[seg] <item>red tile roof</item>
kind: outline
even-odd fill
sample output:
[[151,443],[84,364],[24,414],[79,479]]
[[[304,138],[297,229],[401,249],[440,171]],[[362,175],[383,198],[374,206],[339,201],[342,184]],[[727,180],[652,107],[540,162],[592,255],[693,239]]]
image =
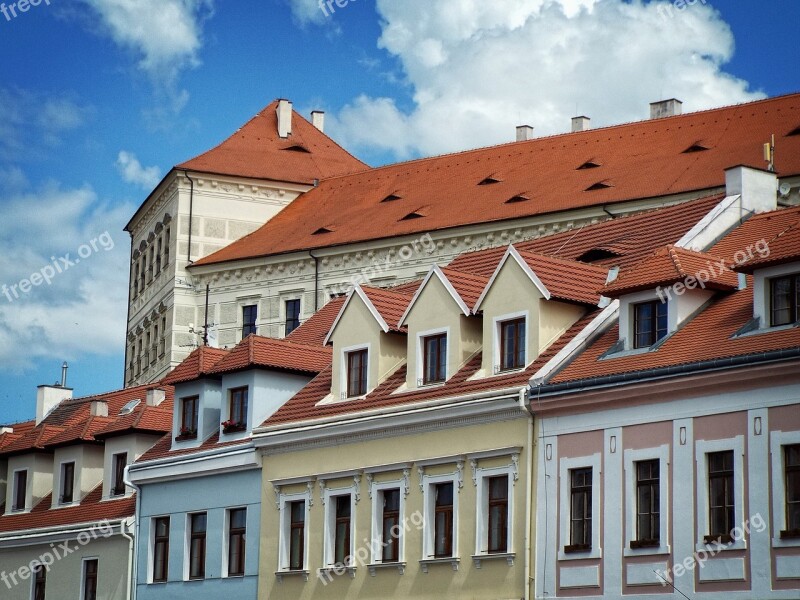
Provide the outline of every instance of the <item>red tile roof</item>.
[[190,355],[165,377],[160,382],[166,385],[172,385],[183,382],[194,380],[209,374],[214,365],[228,354],[228,350],[214,348],[207,346],[201,346],[193,351]]
[[252,367],[259,367],[287,371],[316,374],[328,367],[331,363],[332,349],[325,346],[304,344],[284,339],[272,339],[251,334],[236,346],[209,371],[210,374],[221,374],[246,369]]
[[[257,231],[194,264],[203,265],[419,233],[490,221],[501,221],[593,206],[609,206],[622,201],[679,194],[724,187],[725,169],[737,165],[763,167],[762,144],[775,132],[783,149],[777,156],[777,170],[781,176],[800,174],[800,136],[787,136],[800,122],[800,93],[751,103],[683,115],[537,139],[391,165],[325,181],[296,200]],[[706,140],[707,151],[684,152],[699,139]],[[590,169],[577,168],[591,158],[602,166]],[[611,186],[587,192],[599,181],[611,182]],[[426,217],[404,218],[423,207]],[[530,200],[508,203],[509,198],[522,195]],[[500,182],[478,185],[490,175]],[[397,199],[383,201],[393,194]]]
[[446,267],[441,269],[442,272],[469,309],[472,310],[489,281],[488,277],[480,275],[474,275]]
[[79,505],[55,509],[51,509],[52,495],[46,496],[28,513],[0,515],[0,538],[6,533],[22,531],[28,533],[32,530],[69,525],[89,524],[107,520],[112,522],[134,516],[135,509],[135,496],[102,501],[102,483],[84,497]]
[[599,289],[605,284],[608,274],[608,269],[572,260],[558,258],[525,251],[517,251],[545,286],[554,299],[571,301],[596,306],[600,299]]
[[183,448],[172,450],[172,435],[168,434],[163,437],[136,461],[138,463],[169,457],[184,456],[195,453],[213,449],[226,448],[245,445],[251,443],[251,438],[240,438],[235,440],[222,442],[219,441],[219,431],[217,431],[195,448]]
[[278,100],[266,107],[230,137],[214,148],[175,167],[177,169],[251,178],[312,184],[316,180],[353,173],[367,169],[367,165],[355,158],[296,112],[292,112],[292,132],[287,139],[278,137],[277,114]]
[[396,332],[405,332],[407,328],[398,325],[412,297],[411,295],[400,293],[391,289],[384,289],[366,286],[362,286],[362,290],[389,327],[389,331]]
[[339,297],[330,301],[310,318],[289,334],[285,339],[289,341],[305,344],[316,345],[322,346],[344,302],[344,297]]
[[699,275],[704,281],[701,287],[720,290],[735,290],[738,286],[738,275],[730,269],[730,263],[719,257],[708,253],[694,251],[671,245],[667,245],[658,249],[652,254],[638,263],[620,271],[616,280],[602,288],[602,293],[609,297],[617,297],[638,291],[652,289],[684,281],[690,277],[695,278]]
[[795,220],[779,233],[769,238],[762,238],[767,242],[768,252],[764,251],[763,245],[754,249],[753,256],[738,266],[738,270],[751,273],[755,270],[771,266],[800,261],[800,207],[785,210],[787,220]]

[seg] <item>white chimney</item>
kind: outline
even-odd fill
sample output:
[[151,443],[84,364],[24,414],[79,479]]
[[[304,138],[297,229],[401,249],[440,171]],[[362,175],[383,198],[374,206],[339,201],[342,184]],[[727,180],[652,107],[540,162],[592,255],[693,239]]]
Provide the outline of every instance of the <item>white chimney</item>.
[[533,139],[534,127],[526,125],[516,126],[516,141],[527,141]]
[[162,389],[152,389],[147,391],[146,398],[146,404],[149,406],[156,407],[160,405],[165,399],[165,391]]
[[[752,211],[756,213],[769,212],[777,210],[777,198],[778,180],[775,173],[755,168],[744,166],[731,167],[725,171],[726,181],[726,197],[741,195],[741,210],[745,212]],[[748,214],[743,214],[742,218],[747,218]]]
[[108,401],[103,401],[97,400],[91,402],[90,411],[91,416],[102,417],[108,417]]
[[673,98],[666,100],[655,102],[650,104],[650,119],[656,119],[680,115],[682,114],[682,102],[677,99]]
[[585,131],[590,129],[590,123],[591,119],[586,116],[578,116],[572,118],[571,123],[571,130],[573,133],[578,132]]
[[287,138],[292,132],[292,103],[287,100],[281,99],[278,104],[277,113],[278,129],[278,133],[281,138]]
[[42,385],[37,387],[36,424],[40,424],[49,413],[59,404],[66,399],[71,399],[73,390],[70,388],[65,388],[55,385]]
[[312,119],[312,123],[319,131],[324,132],[325,117],[325,113],[322,111],[312,111],[311,115]]

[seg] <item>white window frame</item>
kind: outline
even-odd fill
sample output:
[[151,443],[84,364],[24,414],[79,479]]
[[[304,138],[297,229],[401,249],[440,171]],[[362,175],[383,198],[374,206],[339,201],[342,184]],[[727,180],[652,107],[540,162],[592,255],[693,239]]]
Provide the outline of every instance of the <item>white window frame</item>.
[[370,494],[372,498],[372,526],[371,567],[378,565],[405,565],[405,543],[406,533],[401,526],[398,540],[398,562],[383,563],[383,494],[385,490],[399,489],[399,523],[405,523],[406,497],[406,484],[403,479],[391,480],[393,481],[379,482],[372,481],[370,485]]
[[169,526],[168,535],[170,542],[172,539],[172,525],[173,519],[171,514],[163,514],[150,517],[149,524],[147,568],[147,576],[146,581],[148,585],[162,585],[169,582],[169,552],[167,555],[167,582],[156,582],[153,580],[154,574],[155,543],[156,528],[155,524],[158,519],[165,518],[169,518]]
[[[221,571],[223,579],[231,578],[236,579],[245,577],[247,573],[246,569],[247,551],[247,519],[249,515],[248,505],[236,506],[226,508],[224,512],[223,533],[223,546]],[[231,522],[230,517],[232,510],[245,510],[245,573],[242,575],[229,575],[229,569],[230,532],[230,526]]]
[[800,431],[785,432],[781,431],[772,431],[770,442],[771,464],[772,474],[773,528],[772,547],[800,547],[800,539],[780,539],[780,531],[787,528],[785,500],[786,489],[785,484],[785,457],[784,446],[800,444]]
[[85,598],[86,592],[85,586],[86,584],[86,563],[89,561],[97,561],[98,566],[97,573],[97,580],[99,584],[100,561],[99,556],[89,556],[87,557],[82,557],[81,564],[81,569],[79,595],[79,599],[82,600]]
[[[370,376],[372,357],[371,343],[365,343],[346,347],[341,349],[340,354],[340,390],[339,397],[342,401],[355,400],[363,398],[370,393],[371,389],[370,383]],[[367,379],[366,394],[361,396],[348,397],[347,392],[349,376],[348,365],[348,354],[360,350],[367,350]]]
[[[712,453],[732,450],[734,454],[734,494],[735,510],[734,527],[742,527],[745,521],[744,514],[744,435],[739,435],[733,438],[714,440],[699,440],[695,441],[697,485],[696,512],[697,532],[696,551],[720,550],[715,544],[706,544],[702,539],[709,534],[709,524],[710,520],[709,507],[708,454]],[[722,551],[735,550],[742,550],[747,548],[746,539],[740,539],[721,547]]]
[[[423,529],[423,550],[422,559],[429,562],[436,561],[459,561],[459,504],[460,488],[462,484],[458,472],[439,475],[423,475],[424,524]],[[453,526],[452,553],[451,557],[435,557],[435,542],[434,538],[435,528],[435,495],[433,490],[434,486],[443,483],[453,483]]]
[[[303,574],[307,580],[308,575],[309,553],[309,521],[312,498],[311,497],[311,490],[290,494],[279,493],[278,501],[280,526],[279,539],[278,564],[276,573],[279,577],[283,575]],[[297,501],[305,501],[304,541],[303,564],[302,570],[289,570],[290,554],[290,537],[291,517],[286,506]]]
[[[209,522],[209,512],[200,510],[202,511],[193,511],[185,513],[185,522],[183,574],[183,581],[188,582],[206,581],[209,578],[206,572],[208,563],[208,544]],[[195,515],[200,515],[205,513],[206,519],[206,538],[204,564],[204,577],[201,579],[190,579],[191,547],[191,517]]]
[[[418,332],[416,335],[416,360],[417,364],[416,383],[416,388],[443,386],[451,376],[450,346],[452,338],[449,326]],[[424,344],[425,338],[441,334],[445,334],[446,338],[446,357],[445,378],[445,382],[424,383],[425,360]]]
[[[492,318],[493,336],[493,346],[492,373],[489,375],[499,375],[521,371],[525,369],[529,366],[530,352],[529,353],[530,335],[530,320],[529,310],[525,310],[496,316]],[[507,321],[515,320],[521,318],[525,318],[525,363],[523,367],[519,369],[512,369],[505,371],[500,370],[502,366],[501,353],[501,343],[502,339],[501,324]]]
[[[30,577],[31,581],[30,590],[30,599],[34,600],[35,596],[36,577],[36,573],[33,567],[30,570]],[[35,560],[31,562],[29,566],[37,566],[45,569],[45,594],[47,591],[47,568],[39,561]]]
[[[354,557],[356,538],[356,509],[358,490],[356,484],[351,486],[336,488],[325,488],[323,492],[324,515],[323,538],[323,569],[329,569],[344,566],[349,570],[355,568]],[[336,510],[335,499],[341,496],[350,496],[350,547],[349,552],[350,564],[342,565],[337,564],[335,560],[335,532]]]
[[[32,485],[32,483],[30,475],[31,469],[26,467],[26,468],[13,469],[13,477],[11,483],[11,494],[10,501],[8,505],[7,514],[20,514],[28,512],[32,509],[29,505],[33,502],[28,492]],[[24,506],[20,509],[15,510],[14,503],[17,493],[17,473],[22,472],[26,472],[26,485]]]
[[[514,495],[515,473],[514,464],[497,467],[476,467],[474,473],[476,488],[476,520],[475,551],[472,558],[477,568],[481,568],[481,559],[506,558],[510,565],[513,565],[515,554],[513,534],[514,512]],[[507,509],[507,550],[503,553],[488,553],[489,492],[488,487],[490,478],[506,476],[508,480]]]
[[[625,545],[623,551],[623,556],[632,556],[670,554],[671,550],[668,540],[669,532],[669,508],[670,480],[669,465],[670,447],[668,443],[658,447],[643,449],[628,449],[624,450],[625,506],[626,522]],[[659,513],[660,543],[658,547],[644,548],[631,548],[630,543],[636,539],[637,527],[638,500],[637,495],[637,474],[636,463],[655,459],[659,460]]]
[[759,329],[774,331],[784,329],[791,329],[795,324],[772,327],[770,322],[771,314],[771,287],[770,280],[776,278],[800,273],[800,263],[795,262],[786,264],[769,267],[754,271],[753,279],[754,317],[759,318]]
[[[558,549],[558,560],[571,560],[598,559],[602,557],[600,529],[602,515],[601,510],[601,488],[600,484],[601,470],[601,456],[599,452],[592,455],[581,457],[559,459],[560,496],[559,503],[560,533],[560,543]],[[592,468],[592,545],[589,552],[565,553],[564,546],[569,545],[570,537],[571,503],[571,483],[570,470]]]
[[[76,489],[76,483],[78,483],[78,475],[79,473],[77,460],[73,458],[68,460],[60,461],[58,469],[58,489],[57,507],[69,507],[79,504],[80,500],[80,489]],[[73,480],[72,484],[73,490],[73,500],[67,503],[60,501],[63,496],[64,480],[64,464],[73,463]]]
[[281,325],[283,325],[283,332],[284,338],[287,334],[285,328],[287,317],[287,313],[286,306],[289,301],[298,300],[300,303],[300,310],[298,314],[298,319],[301,326],[303,322],[302,318],[305,308],[304,306],[303,291],[297,291],[295,292],[290,292],[280,295],[279,316]]

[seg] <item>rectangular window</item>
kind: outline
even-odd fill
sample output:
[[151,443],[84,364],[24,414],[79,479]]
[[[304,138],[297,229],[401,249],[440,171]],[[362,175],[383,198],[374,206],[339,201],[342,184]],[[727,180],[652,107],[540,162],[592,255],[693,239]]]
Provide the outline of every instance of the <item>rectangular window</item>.
[[351,495],[335,496],[335,530],[333,563],[341,565],[349,565],[351,550]]
[[243,307],[243,322],[242,337],[243,339],[252,334],[257,334],[257,305],[249,305]]
[[98,559],[90,559],[83,562],[83,591],[82,596],[83,600],[97,600],[98,563]]
[[399,537],[402,533],[400,523],[400,489],[387,489],[382,491],[382,515],[381,519],[382,523],[382,553],[381,558],[382,562],[395,562],[399,561]]
[[47,570],[43,565],[39,564],[34,568],[33,575],[33,600],[45,600],[46,596],[46,584]]
[[800,444],[784,446],[785,482],[785,496],[786,530],[781,532],[781,537],[800,537]]
[[140,265],[141,265],[139,277],[139,291],[143,292],[145,288],[146,277],[147,263],[147,258],[146,253],[143,253],[141,258]]
[[453,553],[453,532],[454,512],[453,497],[454,487],[452,482],[447,482],[434,485],[433,489],[434,493],[434,556],[437,558],[452,557]]
[[366,394],[367,390],[367,379],[368,351],[365,349],[347,353],[347,397],[358,397]]
[[68,462],[61,465],[61,485],[60,504],[68,504],[73,502],[74,498],[75,462]]
[[239,509],[233,509],[229,511],[228,552],[228,577],[243,576],[245,572],[246,527],[246,521],[247,511],[244,507]]
[[525,318],[511,320],[500,323],[501,335],[501,353],[500,368],[502,371],[523,368],[526,362],[526,322]]
[[138,261],[132,266],[131,289],[132,287],[131,295],[132,299],[136,299],[138,292],[138,287],[139,271],[140,269]]
[[660,542],[660,460],[650,460],[635,462],[636,482],[636,498],[637,522],[636,539],[631,542],[631,548],[658,546]]
[[446,380],[447,354],[447,334],[438,334],[423,338],[424,359],[423,384],[441,383]]
[[167,331],[166,330],[166,317],[162,317],[161,330],[162,335],[159,341],[159,356],[163,356],[165,354],[166,338]]
[[157,276],[161,270],[162,256],[162,239],[163,238],[159,237],[157,243],[157,250],[155,260],[155,272]]
[[179,435],[185,439],[196,438],[198,426],[198,410],[199,396],[194,396],[181,399],[181,421]]
[[286,317],[285,324],[285,335],[289,335],[293,331],[299,327],[300,323],[300,319],[301,301],[298,299],[293,299],[291,300],[287,300],[285,304]]
[[168,577],[169,544],[170,526],[170,517],[160,517],[153,520],[154,533],[153,552],[153,569],[152,581],[155,583],[163,583],[167,581]]
[[170,254],[170,228],[166,228],[164,236],[164,259],[163,264],[165,268],[169,264]]
[[287,504],[290,516],[289,549],[289,570],[303,570],[304,565],[305,525],[305,501],[295,501]]
[[731,533],[735,524],[734,467],[734,451],[715,452],[707,454],[709,497],[709,535],[705,536],[705,542],[719,540],[725,544],[732,540]]
[[230,390],[229,413],[229,426],[225,428],[228,430],[245,429],[247,423],[248,401],[248,387],[242,387]]
[[206,539],[207,517],[205,512],[190,515],[189,564],[189,579],[205,579]]
[[565,552],[572,552],[590,550],[592,541],[592,468],[582,468],[569,470],[570,484],[570,536],[569,545],[565,547]]
[[14,488],[12,508],[13,511],[20,511],[25,510],[26,506],[27,488],[27,470],[24,470],[15,472],[14,477]]
[[776,326],[794,323],[800,320],[800,274],[796,274],[790,276],[775,278],[770,281],[771,295],[771,304],[770,309],[771,321],[771,326]]
[[664,302],[656,301],[634,304],[634,348],[645,348],[653,345],[666,336],[668,327],[668,304]]
[[112,466],[113,464],[113,478],[111,495],[116,496],[125,494],[126,488],[124,481],[124,470],[127,465],[127,454],[125,451],[124,453],[113,454]]
[[508,475],[488,478],[488,553],[508,553],[508,516],[509,512],[508,483]]

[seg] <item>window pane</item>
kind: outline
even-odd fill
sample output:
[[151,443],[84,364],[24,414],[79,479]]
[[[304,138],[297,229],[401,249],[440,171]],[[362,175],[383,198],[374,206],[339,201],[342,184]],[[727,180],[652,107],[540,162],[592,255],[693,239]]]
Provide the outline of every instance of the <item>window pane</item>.
[[300,299],[294,299],[286,301],[286,323],[285,334],[288,335],[298,327],[300,323],[299,319],[300,315]]

